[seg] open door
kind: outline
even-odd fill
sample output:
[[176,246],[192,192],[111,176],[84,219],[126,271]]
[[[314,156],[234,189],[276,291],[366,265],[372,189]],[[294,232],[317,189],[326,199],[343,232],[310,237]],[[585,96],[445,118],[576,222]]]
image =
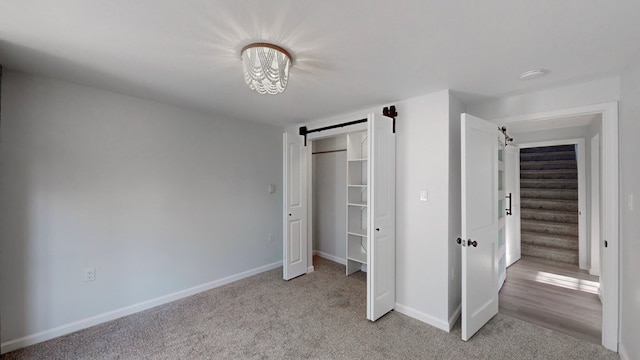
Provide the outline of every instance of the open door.
[[519,172],[520,161],[519,146],[510,143],[505,149],[505,191],[507,196],[509,196],[506,200],[506,205],[508,210],[506,220],[506,266],[509,266],[521,258],[520,209],[520,170]]
[[306,273],[307,269],[307,197],[306,186],[307,182],[306,159],[306,150],[299,135],[285,132],[283,136],[283,194],[284,198],[283,205],[283,279],[288,280]]
[[368,119],[369,151],[369,177],[370,187],[368,203],[370,207],[367,261],[368,265],[367,280],[367,319],[373,322],[390,311],[395,307],[395,134],[393,130],[393,120],[373,113]]
[[462,314],[462,340],[468,340],[498,312],[498,280],[497,245],[499,222],[499,212],[504,211],[499,205],[498,188],[498,134],[497,125],[468,114],[461,114],[461,167],[462,187],[461,192],[462,204]]

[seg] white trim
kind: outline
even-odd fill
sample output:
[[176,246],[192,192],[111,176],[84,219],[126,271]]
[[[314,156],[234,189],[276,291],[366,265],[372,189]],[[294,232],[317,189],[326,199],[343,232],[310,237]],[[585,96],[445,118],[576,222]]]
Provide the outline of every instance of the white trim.
[[435,317],[419,311],[407,306],[400,304],[396,302],[394,310],[398,312],[416,319],[421,321],[427,324],[447,332],[450,332],[450,326],[448,321],[439,319]]
[[315,270],[314,266],[309,266],[307,269],[307,273],[311,273],[315,271]]
[[306,188],[307,198],[307,222],[306,220],[307,228],[307,257],[308,268],[307,273],[310,273],[314,271],[313,260],[313,224],[314,226],[313,216],[313,144],[312,140],[307,139],[307,146],[310,151],[306,151],[306,160],[308,165],[306,170],[307,172],[306,180],[307,184]]
[[506,117],[494,120],[499,124],[504,125],[515,122],[530,121],[539,121],[553,119],[557,119],[565,117],[571,117],[581,115],[605,113],[603,112],[610,111],[614,106],[617,114],[618,101],[614,102],[604,103],[557,110],[521,115]]
[[601,281],[604,285],[603,293],[604,297],[603,310],[603,345],[613,351],[618,351],[619,335],[619,253],[620,246],[619,241],[619,181],[618,102],[609,105],[603,112],[601,145],[602,149],[601,156],[601,163],[603,174],[601,186],[603,190],[601,198],[601,210],[603,214],[602,231],[603,237],[608,243],[608,247],[603,250],[601,269]]
[[[346,134],[356,132],[363,131],[367,131],[367,123],[359,123],[361,124],[350,125],[346,127],[342,127],[309,134],[307,136],[308,141],[328,138]],[[325,125],[309,125],[313,123],[307,123],[307,126],[320,127]],[[367,115],[363,115],[363,119],[367,117]],[[339,123],[341,122],[336,120],[335,123]],[[333,125],[333,122],[327,125]],[[366,113],[369,114],[369,112]]]
[[330,254],[317,250],[313,250],[313,255],[316,255],[325,259],[338,263],[342,265],[346,265],[346,259]]
[[588,263],[588,259],[590,255],[587,236],[587,223],[588,223],[586,207],[587,200],[586,187],[586,147],[584,138],[574,138],[568,139],[536,142],[517,145],[521,148],[527,148],[551,146],[566,145],[577,145],[577,152],[578,190],[579,229],[579,268],[585,270],[589,268]]
[[2,354],[21,348],[45,341],[109,321],[113,320],[139,312],[206,291],[252,276],[264,272],[277,268],[282,266],[282,260],[274,263],[262,266],[207,283],[203,284],[149,300],[107,312],[40,332],[4,342],[0,345]]
[[619,322],[619,251],[620,247],[619,230],[619,157],[618,102],[612,102],[553,111],[509,117],[496,120],[497,124],[506,124],[520,121],[541,120],[585,114],[602,114],[601,157],[602,172],[603,176],[601,185],[603,190],[602,195],[601,211],[603,211],[602,232],[603,236],[602,241],[607,240],[608,246],[603,252],[601,267],[601,283],[603,287],[603,311],[602,344],[607,348],[613,351],[618,352],[619,334],[618,330]]
[[590,217],[589,221],[590,225],[589,233],[590,255],[589,273],[596,276],[600,276],[600,225],[601,221],[600,198],[600,178],[601,174],[600,157],[600,136],[599,133],[591,138],[590,143],[590,156],[591,160],[590,169]]
[[570,138],[566,139],[547,141],[541,141],[521,144],[517,144],[518,147],[523,148],[546,147],[546,146],[569,145],[578,145],[581,141],[584,145],[585,138]]
[[599,298],[600,303],[602,304],[603,303],[603,299],[602,288],[600,284],[598,287],[598,294],[597,294]]

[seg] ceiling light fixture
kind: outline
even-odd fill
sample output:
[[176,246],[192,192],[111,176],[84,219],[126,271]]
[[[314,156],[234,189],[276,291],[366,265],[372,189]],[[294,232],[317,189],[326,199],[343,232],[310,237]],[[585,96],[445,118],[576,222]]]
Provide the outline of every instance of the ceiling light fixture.
[[522,73],[520,76],[520,79],[525,80],[537,78],[542,76],[546,74],[547,72],[546,70],[542,69],[534,69]]
[[245,80],[246,84],[253,90],[261,94],[270,94],[272,95],[282,93],[286,88],[289,75],[289,69],[291,65],[291,57],[289,53],[281,47],[267,43],[252,43],[242,48],[241,55]]

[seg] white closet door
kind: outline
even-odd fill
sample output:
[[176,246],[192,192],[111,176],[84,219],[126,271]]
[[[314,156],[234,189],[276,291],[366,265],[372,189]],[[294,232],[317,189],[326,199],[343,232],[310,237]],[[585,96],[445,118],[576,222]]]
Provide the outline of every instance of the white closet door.
[[367,319],[374,321],[393,309],[395,305],[395,135],[392,128],[393,120],[373,113],[368,119],[369,151],[370,161],[369,174],[370,188],[368,201],[369,205],[368,247],[367,260],[368,264],[367,283]]
[[306,153],[307,149],[302,142],[303,138],[299,135],[285,132],[283,136],[283,190],[284,197],[283,206],[284,210],[283,217],[283,279],[288,280],[306,273],[307,268],[307,188]]
[[498,284],[497,244],[499,220],[498,175],[498,139],[497,125],[467,114],[462,114],[461,134],[462,226],[462,340],[468,340],[498,312]]

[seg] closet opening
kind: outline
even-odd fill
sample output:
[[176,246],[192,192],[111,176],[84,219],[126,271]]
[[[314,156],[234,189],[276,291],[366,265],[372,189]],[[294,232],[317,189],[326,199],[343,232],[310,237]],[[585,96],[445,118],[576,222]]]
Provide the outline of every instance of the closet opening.
[[312,193],[311,210],[311,241],[314,264],[319,257],[344,265],[346,276],[360,272],[367,273],[367,242],[369,193],[368,188],[368,138],[366,130],[352,132],[310,141],[311,151],[311,183]]

